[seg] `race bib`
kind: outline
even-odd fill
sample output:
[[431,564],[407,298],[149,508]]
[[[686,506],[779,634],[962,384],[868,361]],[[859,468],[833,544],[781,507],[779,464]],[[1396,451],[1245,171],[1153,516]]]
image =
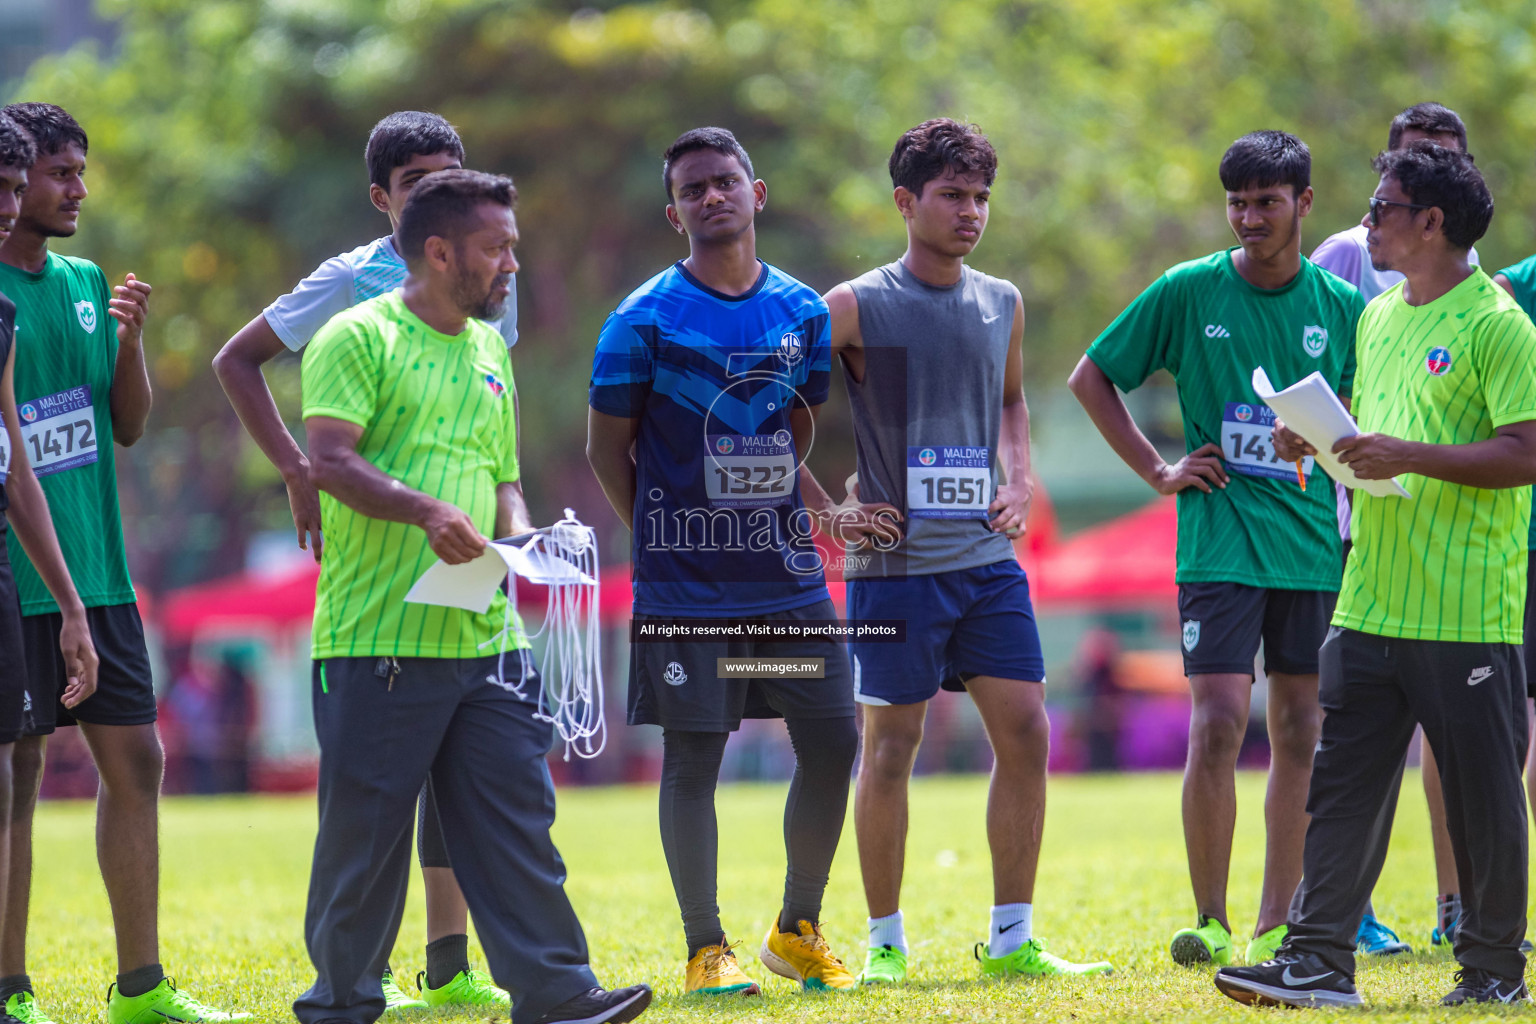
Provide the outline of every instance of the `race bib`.
[[908,449],[907,472],[907,504],[909,516],[923,518],[988,518],[987,510],[991,500],[991,482],[989,448],[983,447],[936,446],[915,446]]
[[711,507],[742,508],[767,507],[789,502],[793,496],[797,470],[792,437],[787,429],[771,434],[750,435],[728,434],[706,434],[707,448],[704,461],[706,493]]
[[90,386],[83,385],[44,397],[19,403],[20,429],[23,444],[31,460],[35,474],[39,477],[94,463],[99,459]]
[[[1262,404],[1228,403],[1225,407],[1222,427],[1224,458],[1229,470],[1246,475],[1295,479],[1297,465],[1279,458],[1274,449],[1271,434],[1276,417],[1272,409]],[[1309,480],[1313,470],[1313,458],[1308,456],[1303,459],[1303,475]]]

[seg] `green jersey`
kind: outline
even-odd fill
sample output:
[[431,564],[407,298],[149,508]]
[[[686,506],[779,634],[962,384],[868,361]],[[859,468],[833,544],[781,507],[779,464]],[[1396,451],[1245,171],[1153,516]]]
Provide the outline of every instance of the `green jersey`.
[[[404,485],[452,504],[468,514],[483,535],[494,535],[498,484],[518,480],[511,367],[505,342],[495,330],[474,319],[455,337],[435,331],[409,310],[397,290],[359,304],[331,319],[311,340],[302,363],[303,416],[336,418],[364,428],[356,448],[361,457]],[[323,492],[320,497],[326,547],[317,588],[312,651],[313,658],[376,656],[471,658],[527,645],[521,622],[499,590],[487,614],[403,601],[410,587],[437,560],[418,526],[370,518]]]
[[[102,269],[89,261],[49,253],[43,271],[34,274],[0,263],[0,289],[17,304],[14,385],[23,445],[46,495],[61,550],[83,604],[88,607],[132,603],[137,599],[128,572],[114,464],[111,392],[118,350],[116,323],[108,314],[111,291]],[[23,616],[54,612],[59,609],[12,531],[6,536]]]
[[1340,583],[1341,552],[1334,485],[1305,462],[1308,488],[1299,487],[1296,464],[1279,460],[1270,442],[1274,414],[1258,400],[1251,383],[1255,367],[1263,367],[1276,387],[1286,387],[1318,371],[1339,394],[1349,396],[1353,376],[1355,327],[1364,302],[1354,287],[1303,258],[1298,276],[1281,289],[1253,287],[1235,270],[1229,250],[1173,267],[1136,298],[1088,349],[1088,356],[1123,393],[1133,390],[1157,369],[1168,369],[1178,388],[1187,452],[1213,442],[1221,447],[1231,483],[1208,494],[1192,486],[1178,493],[1177,582],[1219,581],[1285,589],[1335,590]]
[[[1528,488],[1482,490],[1408,473],[1400,480],[1413,498],[1375,497],[1357,489],[1351,523],[1353,543],[1333,624],[1379,635],[1425,640],[1522,644],[1530,505]],[[1377,432],[1415,442],[1455,446],[1487,440],[1506,424],[1536,419],[1536,326],[1485,272],[1476,267],[1467,279],[1431,303],[1409,306],[1400,283],[1371,302],[1362,318],[1358,343],[1359,371],[1354,408],[1362,432]]]
[[[1529,317],[1536,321],[1536,254],[1518,263],[1499,271],[1511,284],[1516,302]],[[1533,516],[1527,542],[1528,548],[1536,549],[1536,516]],[[1532,488],[1533,507],[1536,507],[1536,488]]]

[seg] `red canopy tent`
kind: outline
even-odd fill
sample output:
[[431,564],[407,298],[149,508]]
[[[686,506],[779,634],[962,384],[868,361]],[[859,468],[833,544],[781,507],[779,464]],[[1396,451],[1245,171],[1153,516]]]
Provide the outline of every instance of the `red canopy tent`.
[[1173,598],[1178,590],[1174,582],[1177,527],[1176,498],[1166,497],[1157,499],[1138,510],[1073,535],[1065,541],[1020,557],[1030,576],[1035,604],[1047,607],[1067,605],[1126,605]]

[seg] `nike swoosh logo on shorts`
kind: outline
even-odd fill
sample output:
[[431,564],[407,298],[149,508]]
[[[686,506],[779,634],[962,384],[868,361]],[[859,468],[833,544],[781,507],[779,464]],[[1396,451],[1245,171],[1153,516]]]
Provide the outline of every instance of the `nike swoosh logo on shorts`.
[[1494,675],[1492,667],[1484,667],[1472,670],[1467,681],[1468,686],[1474,686]]
[[1332,974],[1331,970],[1312,976],[1300,977],[1293,975],[1291,966],[1287,966],[1282,975],[1282,980],[1286,985],[1299,986],[1322,980]]

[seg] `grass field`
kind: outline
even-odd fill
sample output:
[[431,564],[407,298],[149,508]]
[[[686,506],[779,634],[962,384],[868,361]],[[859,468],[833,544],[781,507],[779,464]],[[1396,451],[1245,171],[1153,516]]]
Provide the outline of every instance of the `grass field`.
[[[1109,979],[991,982],[979,981],[971,949],[985,934],[991,886],[983,826],[984,777],[931,778],[915,782],[904,908],[913,956],[912,982],[902,990],[807,996],[744,956],[748,971],[764,982],[764,999],[703,1003],[682,998],[682,937],[656,831],[653,786],[561,791],[557,838],[570,870],[569,890],[584,922],[599,978],[609,985],[648,981],[659,997],[645,1020],[732,1021],[1251,1020],[1283,1011],[1245,1009],[1214,992],[1208,970],[1179,969],[1165,954],[1170,933],[1193,920],[1179,824],[1179,780],[1175,774],[1056,778],[1052,783],[1034,928],[1062,956],[1112,959],[1119,971]],[[184,988],[217,1005],[247,1009],[262,1021],[290,1021],[289,1003],[312,979],[300,932],[315,818],[312,798],[179,798],[167,801],[163,815],[162,959]],[[42,1003],[62,1024],[104,1020],[104,994],[113,972],[111,920],[94,862],[92,804],[65,802],[43,805],[37,824],[30,967]],[[1416,946],[1414,955],[1363,964],[1357,980],[1373,1021],[1471,1020],[1522,1013],[1438,1008],[1455,966],[1446,954],[1423,952],[1433,920],[1434,886],[1423,799],[1413,775],[1406,782],[1391,854],[1375,901],[1383,918]],[[750,785],[721,789],[721,907],[728,932],[753,954],[782,895],[782,785]],[[1246,936],[1253,926],[1262,861],[1262,775],[1240,777],[1240,811],[1231,890],[1233,926]],[[828,938],[855,968],[862,962],[864,910],[850,817],[822,915]],[[422,969],[424,916],[418,875],[393,963],[403,981]],[[419,1014],[469,1020],[477,1015]]]

